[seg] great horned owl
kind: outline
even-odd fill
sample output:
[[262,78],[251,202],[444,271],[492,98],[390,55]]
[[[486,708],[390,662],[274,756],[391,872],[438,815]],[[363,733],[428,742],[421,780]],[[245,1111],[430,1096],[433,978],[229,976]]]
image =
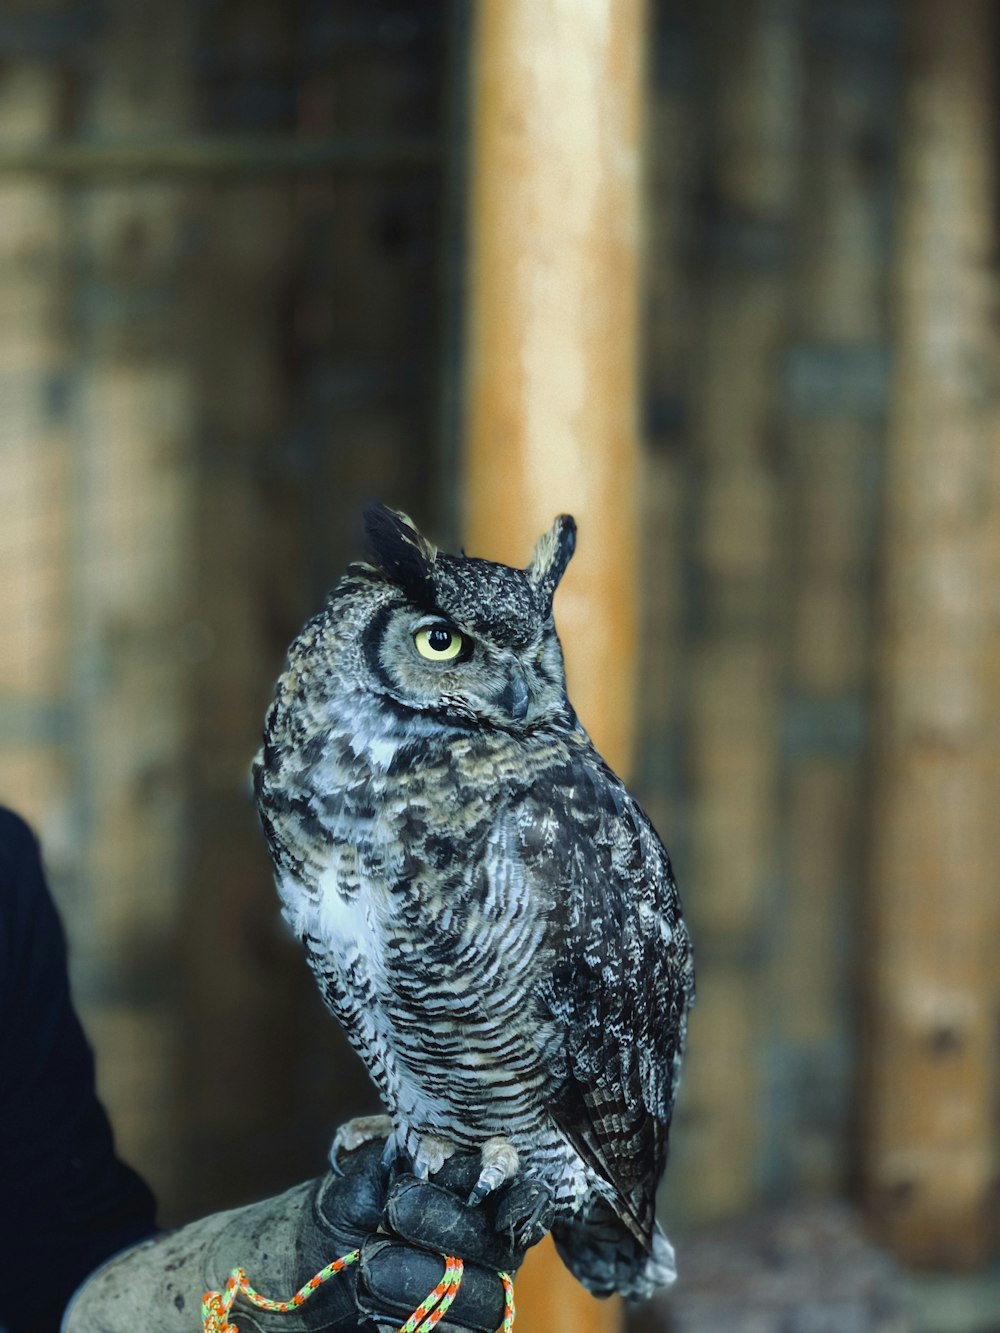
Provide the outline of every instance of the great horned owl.
[[407,1155],[420,1175],[432,1171],[453,1150],[483,1151],[477,1199],[520,1168],[550,1193],[553,1237],[568,1268],[594,1293],[643,1297],[674,1277],[673,1250],[653,1218],[693,990],[691,951],[668,856],[645,814],[595,750],[567,698],[562,655],[552,615],[553,594],[575,547],[575,523],[562,515],[539,541],[526,570],[440,552],[400,513],[375,505],[365,515],[372,562],[354,564],[290,648],[254,767],[256,796],[286,918],[303,943],[325,999],[366,1064],[391,1115],[390,1149]]

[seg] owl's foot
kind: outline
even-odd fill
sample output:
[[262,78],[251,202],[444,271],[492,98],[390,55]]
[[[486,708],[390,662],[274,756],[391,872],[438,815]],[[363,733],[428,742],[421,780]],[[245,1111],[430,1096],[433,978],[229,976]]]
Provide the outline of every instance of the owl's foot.
[[499,1197],[494,1219],[495,1229],[500,1233],[513,1235],[518,1245],[526,1249],[535,1244],[550,1230],[554,1216],[554,1192],[539,1179],[521,1173],[517,1180]]
[[468,1201],[470,1205],[477,1205],[517,1173],[519,1165],[518,1153],[509,1140],[499,1136],[487,1140],[483,1145],[481,1151],[481,1170],[478,1180],[471,1193]]
[[338,1175],[344,1174],[339,1164],[341,1155],[353,1151],[369,1141],[387,1139],[393,1134],[393,1123],[391,1117],[385,1113],[367,1116],[355,1117],[339,1127],[336,1133],[328,1155],[331,1168]]
[[411,1159],[413,1173],[419,1180],[427,1180],[429,1176],[437,1173],[448,1159],[456,1153],[456,1145],[434,1134],[422,1134],[417,1137],[415,1147],[406,1142]]

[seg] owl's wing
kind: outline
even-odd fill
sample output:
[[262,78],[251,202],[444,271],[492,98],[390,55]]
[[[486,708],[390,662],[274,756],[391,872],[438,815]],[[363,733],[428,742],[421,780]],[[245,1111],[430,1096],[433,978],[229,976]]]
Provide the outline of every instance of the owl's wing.
[[584,1161],[612,1187],[615,1208],[624,1223],[646,1249],[651,1246],[656,1188],[666,1162],[667,1140],[693,987],[690,946],[667,854],[640,807],[595,756],[595,764],[574,764],[554,775],[550,791],[537,787],[507,813],[494,853],[516,860],[526,896],[548,915],[542,962],[533,1001],[539,1036],[553,1072],[546,1093],[548,1110]]

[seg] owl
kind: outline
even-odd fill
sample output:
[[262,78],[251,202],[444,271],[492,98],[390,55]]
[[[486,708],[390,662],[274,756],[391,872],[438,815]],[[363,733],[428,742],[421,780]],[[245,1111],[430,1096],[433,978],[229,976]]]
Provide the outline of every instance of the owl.
[[303,944],[324,998],[368,1068],[389,1113],[385,1120],[343,1131],[347,1146],[371,1132],[388,1133],[388,1152],[403,1155],[424,1178],[457,1149],[482,1155],[475,1202],[519,1171],[539,1183],[557,1249],[572,1272],[593,1293],[645,1297],[675,1276],[672,1248],[654,1218],[693,990],[692,954],[667,853],[645,814],[595,749],[570,704],[552,608],[554,592],[575,548],[575,523],[562,515],[539,541],[525,570],[437,550],[403,513],[373,504],[364,516],[371,558],[351,565],[320,611],[292,643],[253,768],[256,797],[284,915]]

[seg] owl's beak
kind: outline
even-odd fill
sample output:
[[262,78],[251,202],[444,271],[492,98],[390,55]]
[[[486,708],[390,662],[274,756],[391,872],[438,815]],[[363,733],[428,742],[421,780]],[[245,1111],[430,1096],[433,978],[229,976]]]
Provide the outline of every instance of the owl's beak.
[[523,670],[519,664],[511,663],[506,683],[503,689],[497,697],[498,706],[517,721],[523,721],[527,714],[530,702],[530,696]]

